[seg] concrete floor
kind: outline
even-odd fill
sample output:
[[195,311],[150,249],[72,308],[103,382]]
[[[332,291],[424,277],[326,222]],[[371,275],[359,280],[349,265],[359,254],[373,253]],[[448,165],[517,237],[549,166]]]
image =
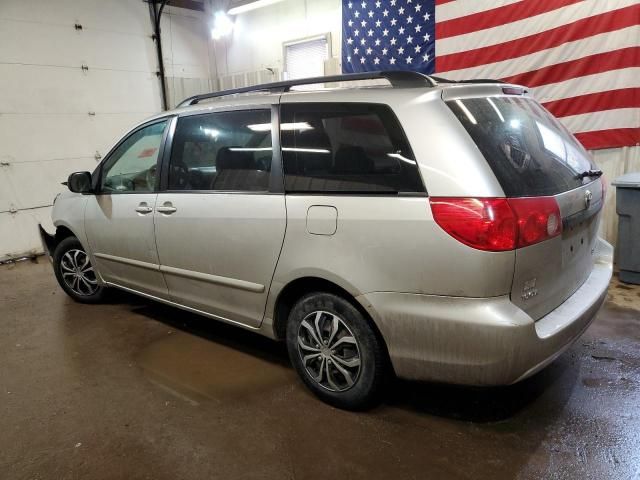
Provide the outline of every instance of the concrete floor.
[[356,414],[337,410],[320,402],[304,389],[289,366],[284,347],[261,337],[127,294],[118,294],[109,304],[97,306],[76,305],[58,288],[48,262],[0,266],[0,479],[80,478],[153,479],[272,478],[276,479],[441,478],[640,478],[640,288],[613,282],[608,303],[587,333],[554,364],[529,380],[509,388],[479,389],[397,382],[385,404],[369,412]]

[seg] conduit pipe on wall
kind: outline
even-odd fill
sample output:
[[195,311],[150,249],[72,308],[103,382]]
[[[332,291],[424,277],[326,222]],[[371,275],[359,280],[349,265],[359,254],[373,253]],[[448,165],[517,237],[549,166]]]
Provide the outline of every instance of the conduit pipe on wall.
[[[161,33],[160,23],[162,14],[168,0],[150,0],[149,5],[154,28],[154,37],[156,44],[156,48],[158,60],[158,75],[161,83],[162,105],[163,110],[168,110],[167,94],[163,56],[162,50]],[[157,7],[157,3],[161,3],[159,9]]]

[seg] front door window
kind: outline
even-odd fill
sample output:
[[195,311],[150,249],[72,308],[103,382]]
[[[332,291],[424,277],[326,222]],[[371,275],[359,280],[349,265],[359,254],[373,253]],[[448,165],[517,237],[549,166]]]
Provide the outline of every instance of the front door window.
[[100,189],[101,193],[136,193],[153,192],[155,188],[157,172],[157,162],[163,133],[168,121],[165,120],[142,128],[134,132],[123,142],[117,148],[107,160],[103,168]]

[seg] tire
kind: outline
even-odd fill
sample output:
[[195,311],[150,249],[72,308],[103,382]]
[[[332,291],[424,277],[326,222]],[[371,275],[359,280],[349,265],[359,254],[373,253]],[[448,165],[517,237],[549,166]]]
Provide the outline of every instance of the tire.
[[77,302],[84,303],[98,303],[102,301],[104,297],[106,288],[98,283],[97,277],[89,258],[83,247],[76,237],[67,237],[59,243],[55,249],[53,256],[53,265],[56,278],[59,284],[66,294]]
[[[287,347],[291,362],[304,383],[314,394],[327,403],[337,407],[349,410],[361,410],[375,405],[380,399],[380,394],[388,376],[386,354],[381,341],[366,318],[350,302],[334,294],[317,292],[303,296],[294,306],[290,313],[287,325]],[[318,349],[318,341],[324,342]]]

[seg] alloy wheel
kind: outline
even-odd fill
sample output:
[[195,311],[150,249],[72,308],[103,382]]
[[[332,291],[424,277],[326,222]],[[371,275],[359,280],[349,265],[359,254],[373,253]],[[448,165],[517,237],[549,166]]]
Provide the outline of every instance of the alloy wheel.
[[66,285],[76,294],[82,296],[90,296],[96,293],[98,289],[98,284],[95,272],[90,262],[89,257],[84,251],[77,249],[71,249],[64,253],[60,261],[60,267],[62,276]]
[[298,351],[304,367],[311,378],[322,387],[333,392],[341,392],[347,390],[353,386],[357,380],[361,369],[361,363],[360,350],[356,338],[342,319],[335,314],[325,311],[316,311],[307,315],[302,321],[299,327],[297,337]]

